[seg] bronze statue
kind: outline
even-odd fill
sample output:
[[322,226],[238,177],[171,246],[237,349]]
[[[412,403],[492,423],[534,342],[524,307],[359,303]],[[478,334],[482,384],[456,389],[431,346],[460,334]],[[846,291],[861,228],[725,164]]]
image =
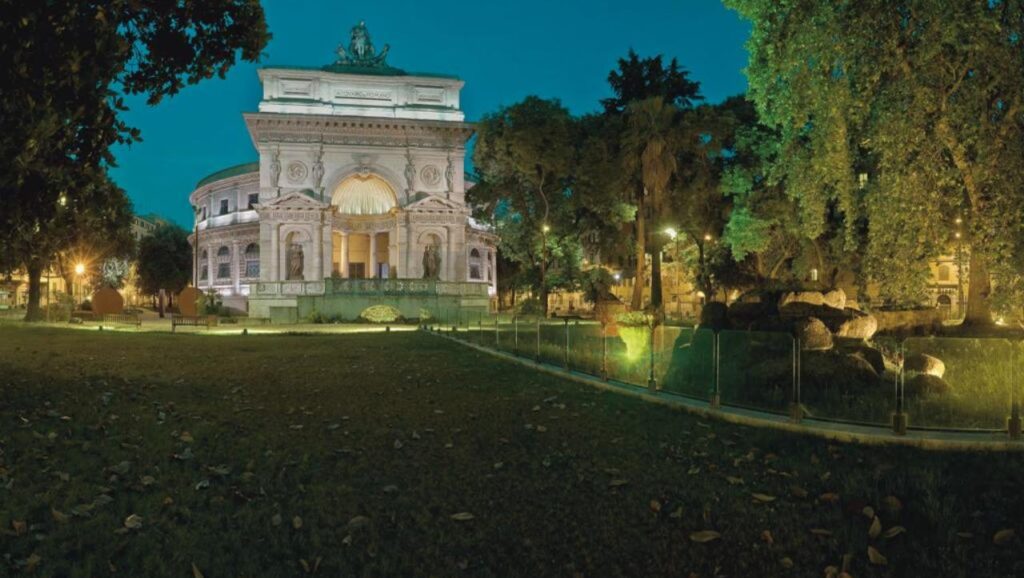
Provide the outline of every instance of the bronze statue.
[[389,50],[389,45],[385,45],[380,53],[376,53],[365,22],[361,22],[351,29],[350,43],[347,49],[340,44],[337,49],[338,59],[335,65],[368,67],[387,66],[385,59]]

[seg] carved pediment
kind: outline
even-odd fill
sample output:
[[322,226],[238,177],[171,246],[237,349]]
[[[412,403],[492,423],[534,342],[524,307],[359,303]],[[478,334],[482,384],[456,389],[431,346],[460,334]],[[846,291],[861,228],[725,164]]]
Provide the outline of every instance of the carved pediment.
[[467,208],[462,204],[437,196],[428,194],[427,196],[408,205],[404,209],[409,212],[466,212]]
[[286,209],[287,210],[321,210],[326,209],[330,206],[321,202],[300,191],[294,191],[268,201],[257,204],[257,210],[261,211]]

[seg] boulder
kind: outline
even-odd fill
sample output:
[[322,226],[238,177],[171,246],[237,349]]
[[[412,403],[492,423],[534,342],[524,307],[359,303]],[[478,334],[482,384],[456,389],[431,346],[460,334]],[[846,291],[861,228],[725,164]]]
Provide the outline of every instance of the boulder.
[[874,310],[873,314],[877,320],[879,332],[894,332],[916,334],[929,334],[942,327],[942,314],[937,308],[924,308],[922,309],[900,310]]
[[905,358],[904,365],[904,370],[934,376],[940,378],[944,377],[945,369],[944,362],[933,356],[921,353],[909,355]]
[[905,380],[905,394],[911,396],[934,395],[940,395],[950,392],[952,388],[945,380],[938,376],[926,373],[919,373]]
[[799,321],[794,326],[796,337],[800,339],[801,343],[801,349],[807,351],[824,351],[833,348],[833,341],[832,334],[824,323],[820,320],[814,317],[810,317]]
[[839,350],[845,353],[858,355],[869,363],[878,376],[882,374],[886,371],[885,358],[881,351],[865,344],[859,340],[855,340],[835,339],[836,345]]
[[762,301],[760,302],[735,302],[728,307],[727,315],[729,323],[733,328],[740,329],[748,329],[759,320],[767,318],[776,317],[779,312],[773,303]]
[[783,294],[779,302],[780,309],[791,303],[804,303],[812,305],[825,305],[824,298],[821,292],[813,291],[806,291],[802,292],[790,292]]
[[719,331],[724,329],[728,329],[728,312],[727,307],[724,303],[718,302],[711,302],[704,305],[701,312],[700,321],[700,327]]
[[844,312],[852,316],[840,324],[836,330],[836,335],[842,337],[846,337],[864,340],[871,339],[877,331],[878,327],[877,319],[873,315],[865,314],[855,310],[848,309]]
[[845,293],[841,288],[836,288],[828,292],[823,295],[823,304],[829,307],[841,310],[846,308],[847,297]]
[[881,382],[877,373],[865,359],[855,354],[846,354],[833,350],[834,351],[810,352],[803,354],[801,364],[802,371],[801,380],[803,391],[812,399],[817,392],[829,389],[836,389],[847,392],[870,390],[876,388]]
[[95,292],[92,296],[91,300],[93,312],[98,315],[117,314],[122,314],[124,307],[124,302],[123,298],[117,290],[109,287],[104,287]]
[[194,287],[186,287],[177,295],[177,303],[178,309],[182,316],[194,317],[198,315],[198,303],[203,293]]

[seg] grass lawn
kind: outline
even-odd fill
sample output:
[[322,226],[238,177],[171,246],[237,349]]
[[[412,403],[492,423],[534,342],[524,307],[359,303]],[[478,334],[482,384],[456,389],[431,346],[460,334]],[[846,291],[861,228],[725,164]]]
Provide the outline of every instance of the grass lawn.
[[215,336],[94,332],[3,326],[0,334],[0,575],[176,577],[349,576],[837,576],[844,566],[850,576],[1024,576],[1024,455],[936,453],[902,448],[859,447],[708,421],[533,372],[421,333]]

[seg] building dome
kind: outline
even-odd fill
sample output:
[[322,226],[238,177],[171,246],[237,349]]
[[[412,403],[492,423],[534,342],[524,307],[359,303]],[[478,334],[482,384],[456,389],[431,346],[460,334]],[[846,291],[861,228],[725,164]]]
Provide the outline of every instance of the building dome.
[[354,175],[343,180],[333,192],[331,202],[341,214],[358,215],[375,215],[386,214],[393,208],[397,206],[397,197],[393,189],[386,181],[375,175],[360,176]]

